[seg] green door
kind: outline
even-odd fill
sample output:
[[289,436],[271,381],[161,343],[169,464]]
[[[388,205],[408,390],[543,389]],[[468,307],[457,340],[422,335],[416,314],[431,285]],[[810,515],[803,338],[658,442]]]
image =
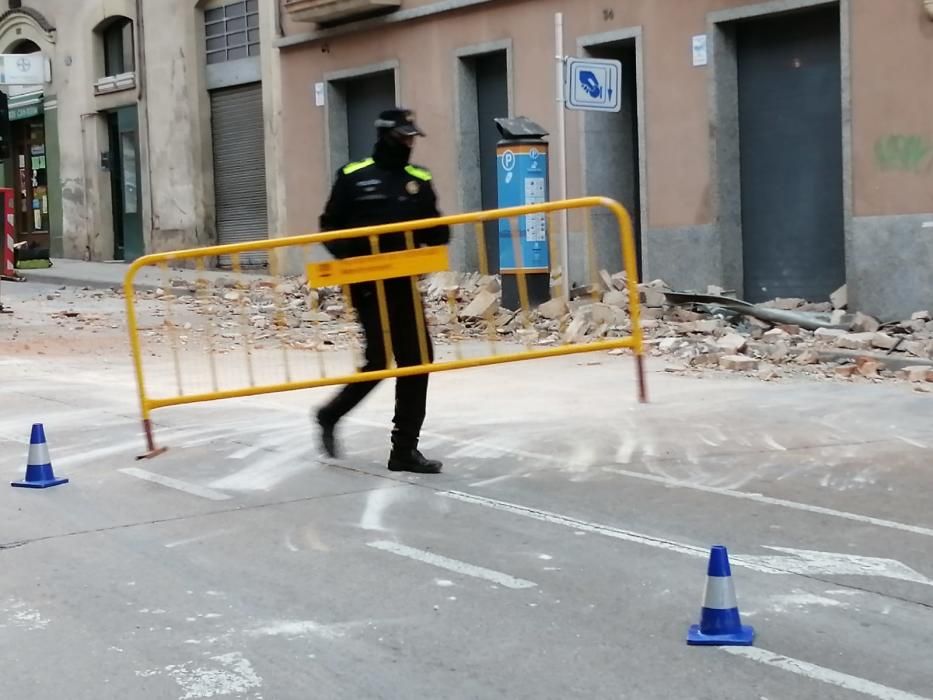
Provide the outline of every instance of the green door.
[[114,211],[115,255],[119,260],[132,261],[144,254],[141,211],[139,154],[138,123],[136,107],[129,107],[115,111],[115,119],[111,120],[111,132],[112,176]]

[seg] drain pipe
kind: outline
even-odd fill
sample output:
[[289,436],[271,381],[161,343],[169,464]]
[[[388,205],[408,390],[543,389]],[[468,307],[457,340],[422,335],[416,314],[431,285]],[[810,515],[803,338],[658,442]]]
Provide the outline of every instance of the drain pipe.
[[[142,110],[145,136],[145,156],[148,188],[149,217],[150,221],[149,228],[150,244],[149,248],[152,248],[152,240],[155,228],[153,184],[151,154],[151,139],[150,124],[146,86],[146,61],[145,32],[143,10],[143,0],[136,0],[137,48],[137,84],[138,88],[137,97],[137,110]],[[142,243],[146,249],[145,235]]]

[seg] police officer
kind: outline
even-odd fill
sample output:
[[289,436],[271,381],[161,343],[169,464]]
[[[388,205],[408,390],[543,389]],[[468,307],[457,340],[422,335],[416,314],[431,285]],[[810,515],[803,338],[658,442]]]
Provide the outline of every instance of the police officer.
[[[439,216],[430,171],[409,162],[415,136],[424,136],[409,110],[393,109],[382,112],[376,122],[378,138],[371,158],[345,165],[338,173],[320,222],[321,231],[339,230],[430,218]],[[388,464],[389,470],[422,473],[439,473],[442,466],[440,461],[426,459],[418,450],[419,435],[425,418],[428,374],[396,378],[394,426],[392,433],[392,448]],[[433,348],[427,333],[422,300],[414,295],[410,276],[386,280],[384,284],[393,354],[398,367],[422,364],[417,313],[421,318],[428,363],[433,361]],[[388,363],[380,317],[376,282],[351,284],[350,295],[364,332],[366,346],[364,372],[386,369]],[[376,381],[348,384],[327,404],[317,412],[322,448],[331,458],[338,455],[334,429],[340,419],[364,399],[376,385]],[[372,252],[369,240],[363,237],[336,241],[325,245],[336,258],[366,255]],[[446,245],[450,237],[449,227],[443,226],[413,232],[415,246]],[[407,248],[405,233],[379,236],[379,252],[401,251]]]

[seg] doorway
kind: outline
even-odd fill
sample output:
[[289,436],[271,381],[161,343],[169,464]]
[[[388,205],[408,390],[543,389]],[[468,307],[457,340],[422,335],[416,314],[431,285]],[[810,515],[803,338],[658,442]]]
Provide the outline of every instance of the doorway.
[[358,161],[371,156],[376,133],[374,124],[380,112],[396,106],[396,91],[393,71],[384,71],[344,81],[344,92],[346,109],[349,161]]
[[[478,53],[461,54],[459,61],[459,146],[461,166],[461,203],[464,210],[471,211],[494,209],[499,206],[498,189],[497,145],[501,138],[495,120],[510,117],[509,70],[509,51],[504,48]],[[499,234],[497,221],[484,222],[483,238],[490,275],[499,272]],[[479,253],[470,245],[463,248],[471,254],[463,256],[466,269],[479,269]]]
[[[619,112],[583,112],[586,195],[610,197],[621,203],[631,215],[635,239],[639,279],[642,271],[641,210],[641,163],[638,98],[639,92],[637,63],[638,59],[637,37],[632,37],[604,43],[590,44],[585,47],[587,55],[594,58],[617,60],[622,63],[621,82],[621,108]],[[593,232],[597,258],[601,267],[622,269],[622,252],[618,226],[614,216],[604,210],[594,210],[593,215]],[[570,262],[571,282],[584,283],[591,279],[594,271],[587,271],[585,242],[582,236],[570,239]]]
[[739,22],[735,27],[738,91],[738,114],[744,297],[756,303],[777,297],[798,297],[821,302],[845,282],[845,264],[840,9],[834,6]]
[[114,238],[114,259],[128,262],[142,256],[144,252],[142,228],[141,203],[139,193],[140,176],[138,122],[136,106],[119,109],[106,114],[110,148],[109,152],[110,162],[111,192]]
[[41,115],[10,122],[12,147],[16,212],[15,229],[18,242],[26,242],[30,246],[48,250],[50,243],[47,162],[45,136],[44,117]]

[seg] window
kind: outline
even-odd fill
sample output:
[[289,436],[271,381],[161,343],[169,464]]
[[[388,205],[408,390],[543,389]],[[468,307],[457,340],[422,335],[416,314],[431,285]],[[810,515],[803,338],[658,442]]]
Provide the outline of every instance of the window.
[[124,17],[119,17],[107,24],[102,31],[102,36],[104,48],[104,62],[105,76],[115,76],[125,73],[133,72],[135,67],[133,28],[132,21]]
[[260,55],[258,0],[241,0],[221,6],[205,10],[205,35],[207,63],[213,64],[256,56]]

